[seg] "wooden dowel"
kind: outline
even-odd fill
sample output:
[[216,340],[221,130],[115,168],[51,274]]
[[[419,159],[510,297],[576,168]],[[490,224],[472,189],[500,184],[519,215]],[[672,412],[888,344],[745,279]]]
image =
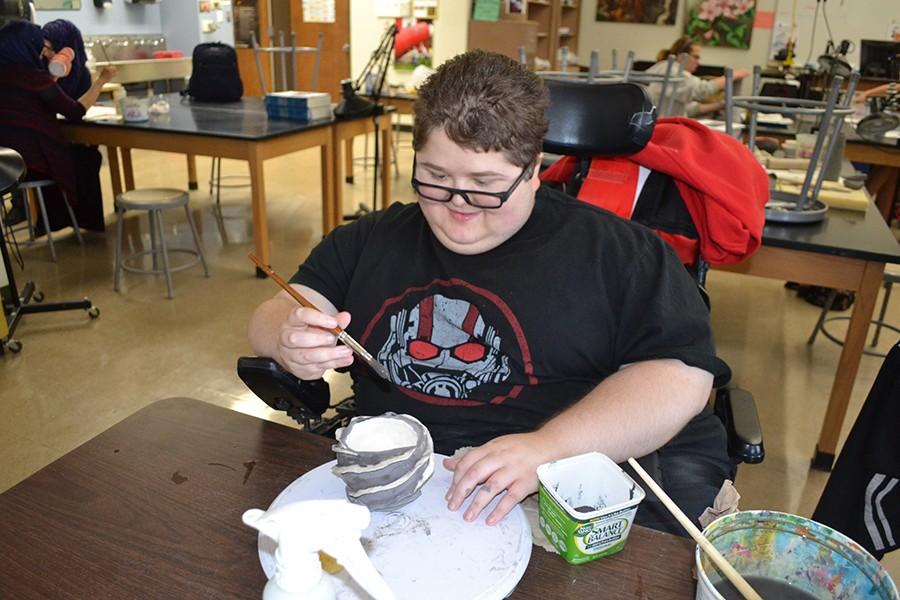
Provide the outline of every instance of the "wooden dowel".
[[762,600],[762,598],[713,545],[650,476],[639,464],[634,458],[629,458],[628,462],[646,484],[654,493],[727,578],[747,600]]
[[[320,309],[313,304],[282,278],[270,267],[262,262],[255,254],[251,253],[247,256],[280,287],[291,296],[300,304],[305,307],[321,312]],[[339,326],[328,330],[335,335],[339,335],[344,331]]]

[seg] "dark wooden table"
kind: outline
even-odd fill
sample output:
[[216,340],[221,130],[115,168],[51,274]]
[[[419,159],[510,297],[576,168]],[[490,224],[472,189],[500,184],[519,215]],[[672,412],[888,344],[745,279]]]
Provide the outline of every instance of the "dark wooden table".
[[[235,103],[209,103],[182,99],[178,93],[165,94],[170,106],[169,114],[153,116],[146,122],[96,121],[65,122],[63,126],[64,132],[70,142],[107,146],[111,183],[114,195],[135,188],[131,148],[187,154],[189,187],[196,189],[197,180],[195,155],[211,156],[248,161],[249,166],[250,194],[253,217],[255,253],[265,263],[270,265],[264,167],[265,160],[320,146],[320,161],[323,233],[328,233],[341,222],[341,180],[336,174],[339,144],[372,127],[370,116],[338,121],[331,118],[306,122],[268,118],[263,100],[248,96]],[[390,168],[384,167],[381,175],[382,205],[389,205],[391,190]],[[385,115],[384,162],[390,164],[390,115]]]
[[171,108],[169,114],[153,116],[146,122],[106,121],[102,120],[63,123],[64,134],[70,142],[106,146],[113,195],[135,188],[131,152],[133,148],[187,154],[189,188],[196,189],[196,155],[211,156],[248,161],[250,188],[256,254],[265,264],[270,264],[268,226],[265,198],[264,162],[268,159],[310,148],[320,147],[323,230],[325,234],[336,226],[334,205],[333,119],[304,122],[268,118],[262,98],[247,98],[229,103],[206,103],[182,99],[178,93],[165,94]]
[[856,133],[855,128],[845,125],[845,131],[847,142],[845,149],[845,155],[849,160],[865,163],[870,163],[872,167],[867,178],[866,186],[875,199],[875,203],[886,222],[891,223],[893,206],[897,202],[900,191],[900,139],[882,137],[871,139],[863,138]]
[[[233,598],[260,598],[265,578],[258,561],[256,532],[241,523],[241,514],[250,507],[266,508],[282,489],[304,472],[332,458],[329,440],[192,399],[163,399],[138,412],[38,472],[0,496],[0,557],[0,598],[22,600],[41,598],[92,600],[108,599]],[[535,546],[528,569],[512,597],[541,599],[578,598],[679,600],[693,598],[695,588],[691,576],[693,544],[687,540],[635,526],[623,552],[575,568],[562,559]]]

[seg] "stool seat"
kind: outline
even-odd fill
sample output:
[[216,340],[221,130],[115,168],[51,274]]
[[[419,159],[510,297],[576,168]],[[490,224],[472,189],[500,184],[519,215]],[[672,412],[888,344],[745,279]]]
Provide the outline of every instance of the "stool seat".
[[188,191],[172,188],[146,188],[127,191],[118,195],[115,202],[125,210],[148,210],[173,208],[187,205],[189,200]]
[[[43,222],[48,246],[52,261],[57,263],[57,257],[42,190],[44,188],[57,185],[53,179],[22,181],[16,186],[16,190],[22,192],[29,190],[33,190],[36,197],[40,216]],[[80,246],[85,244],[74,212],[66,196],[65,192],[60,189],[64,204],[69,214],[73,229]],[[32,219],[31,211],[26,207],[25,211],[27,223],[23,228],[9,230],[13,233],[23,229],[27,229],[30,243],[35,241],[34,225]]]
[[19,183],[18,188],[21,189],[32,189],[51,186],[56,184],[53,180],[30,180]]
[[[165,276],[168,299],[173,298],[171,273],[191,267],[199,262],[203,268],[205,276],[210,277],[196,226],[189,208],[189,195],[187,191],[171,188],[146,188],[127,191],[118,195],[115,202],[117,221],[114,290],[119,291],[121,271],[150,274],[161,274]],[[123,231],[124,213],[128,210],[147,211],[149,225],[151,249],[136,252],[128,256],[123,256]],[[162,210],[182,207],[194,242],[194,248],[169,248],[165,236]],[[128,261],[139,258],[150,255],[153,261],[153,268],[148,269],[127,265]],[[189,255],[194,259],[179,266],[171,266],[169,258],[172,253]],[[157,261],[158,256],[162,258],[162,268],[158,268]]]

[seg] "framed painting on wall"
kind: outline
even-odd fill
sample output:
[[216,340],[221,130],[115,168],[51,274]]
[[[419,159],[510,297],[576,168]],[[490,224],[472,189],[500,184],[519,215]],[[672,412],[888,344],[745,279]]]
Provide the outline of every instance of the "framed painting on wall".
[[674,25],[676,17],[678,0],[597,0],[596,21],[646,23],[660,25]]
[[689,9],[685,22],[685,33],[700,45],[749,49],[755,16],[756,0],[688,0]]
[[81,10],[81,0],[33,0],[35,10]]

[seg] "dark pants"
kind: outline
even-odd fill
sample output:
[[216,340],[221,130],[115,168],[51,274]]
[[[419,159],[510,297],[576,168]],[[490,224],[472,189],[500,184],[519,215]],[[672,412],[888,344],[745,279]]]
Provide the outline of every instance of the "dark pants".
[[[102,158],[96,147],[73,144],[70,148],[72,160],[76,168],[77,197],[68,199],[81,229],[99,232],[103,232],[105,228],[101,189],[99,175]],[[71,218],[65,205],[61,191],[56,185],[42,188],[50,229],[55,231],[72,226]],[[39,180],[48,179],[52,180],[51,176],[35,171],[30,171],[25,180]],[[15,192],[12,202],[14,208],[18,206],[24,209],[24,193]],[[35,224],[35,236],[43,236],[45,231],[43,220],[38,218]]]
[[[688,423],[685,428],[663,447],[638,461],[683,511],[699,526],[698,518],[706,508],[712,506],[713,501],[725,479],[733,478],[733,465],[727,453],[727,435],[720,419],[714,414],[711,406],[707,406],[702,412]],[[687,533],[655,495],[643,485],[646,495],[639,507],[635,519],[636,524],[673,534],[687,537]],[[627,463],[620,466],[640,485],[642,481]]]

